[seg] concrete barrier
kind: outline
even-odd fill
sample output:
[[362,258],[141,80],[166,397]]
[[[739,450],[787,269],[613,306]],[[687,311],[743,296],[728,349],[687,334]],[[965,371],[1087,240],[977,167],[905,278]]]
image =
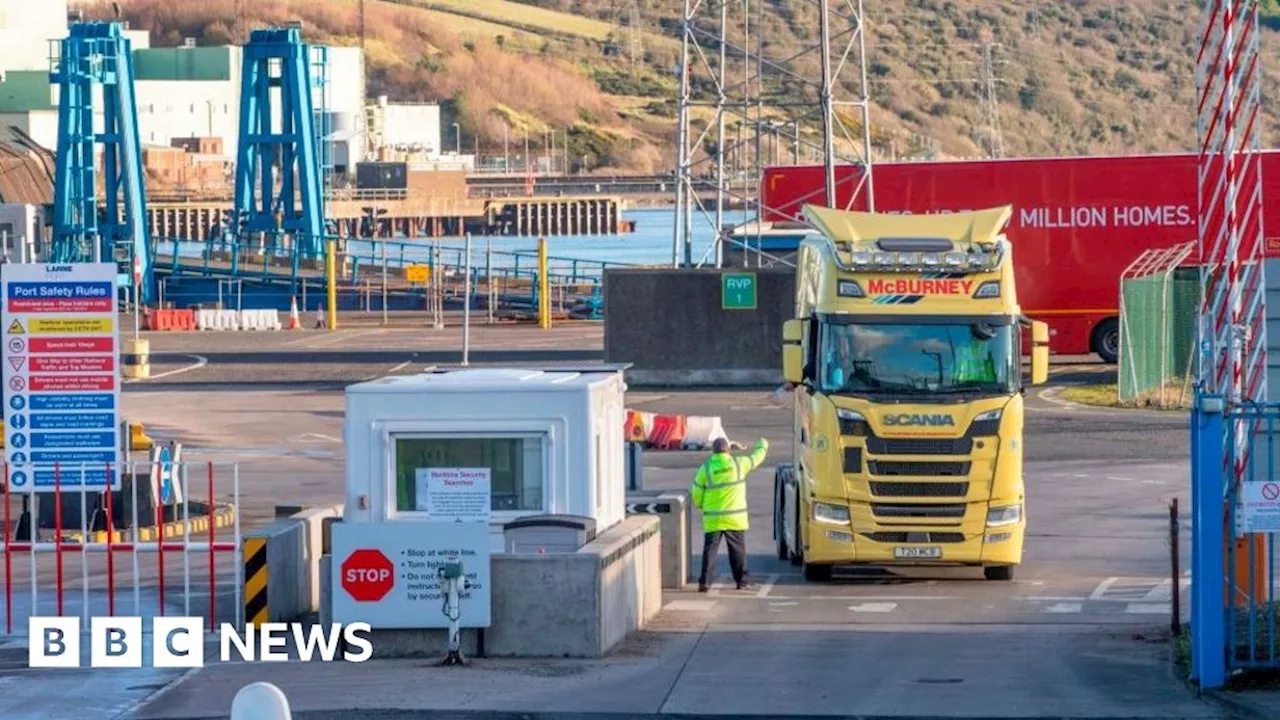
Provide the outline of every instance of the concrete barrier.
[[244,589],[243,596],[246,624],[295,621],[319,611],[321,602],[320,594],[321,558],[327,547],[325,536],[325,520],[341,516],[343,505],[309,508],[280,519],[268,526],[244,533]]
[[[606,655],[630,633],[642,628],[660,610],[662,601],[661,522],[655,515],[634,515],[602,533],[575,553],[535,554],[494,554],[491,559],[492,625],[487,630],[464,629],[460,636],[464,656],[516,657],[567,657],[598,658]],[[446,630],[374,630],[371,639],[375,658],[444,656],[447,650]],[[320,620],[323,625],[332,622],[332,559],[328,555],[321,560],[322,598]]]
[[652,515],[659,518],[661,531],[662,587],[668,589],[682,589],[691,578],[693,545],[688,493],[684,491],[632,491],[626,495],[626,511],[628,515]]
[[[718,269],[605,269],[603,279],[604,321],[604,351],[606,362],[633,364],[625,373],[627,383],[634,387],[657,386],[775,386],[781,383],[781,351],[782,323],[794,316],[795,287],[794,268],[730,268]],[[722,274],[752,273],[756,278],[756,309],[723,309]]]

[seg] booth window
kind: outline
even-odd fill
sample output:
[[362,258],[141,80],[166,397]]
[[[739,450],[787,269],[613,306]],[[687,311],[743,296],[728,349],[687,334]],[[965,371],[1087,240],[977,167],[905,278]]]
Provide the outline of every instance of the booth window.
[[396,511],[401,512],[418,512],[419,508],[416,493],[416,477],[418,469],[437,468],[489,468],[492,499],[491,509],[495,512],[543,511],[543,469],[542,436],[532,435],[517,437],[486,437],[394,436]]

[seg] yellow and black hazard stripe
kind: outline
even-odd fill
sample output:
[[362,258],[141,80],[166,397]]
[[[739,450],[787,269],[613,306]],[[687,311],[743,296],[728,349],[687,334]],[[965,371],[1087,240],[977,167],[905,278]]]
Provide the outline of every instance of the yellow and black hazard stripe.
[[266,623],[268,619],[268,589],[267,546],[265,538],[246,538],[244,542],[244,603],[246,627]]

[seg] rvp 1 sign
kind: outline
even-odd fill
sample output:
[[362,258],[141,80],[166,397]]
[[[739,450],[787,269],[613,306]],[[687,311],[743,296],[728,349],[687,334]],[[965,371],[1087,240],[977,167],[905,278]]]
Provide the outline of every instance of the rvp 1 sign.
[[1269,533],[1280,532],[1280,483],[1269,481],[1246,481],[1241,484],[1237,513],[1236,532],[1237,536],[1252,533]]

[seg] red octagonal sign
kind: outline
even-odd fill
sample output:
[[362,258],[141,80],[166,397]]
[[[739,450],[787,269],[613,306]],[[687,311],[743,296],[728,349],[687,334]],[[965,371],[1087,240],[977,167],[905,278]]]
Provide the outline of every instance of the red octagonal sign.
[[341,586],[357,602],[377,602],[384,598],[394,586],[394,567],[391,561],[378,549],[357,549],[341,564]]

